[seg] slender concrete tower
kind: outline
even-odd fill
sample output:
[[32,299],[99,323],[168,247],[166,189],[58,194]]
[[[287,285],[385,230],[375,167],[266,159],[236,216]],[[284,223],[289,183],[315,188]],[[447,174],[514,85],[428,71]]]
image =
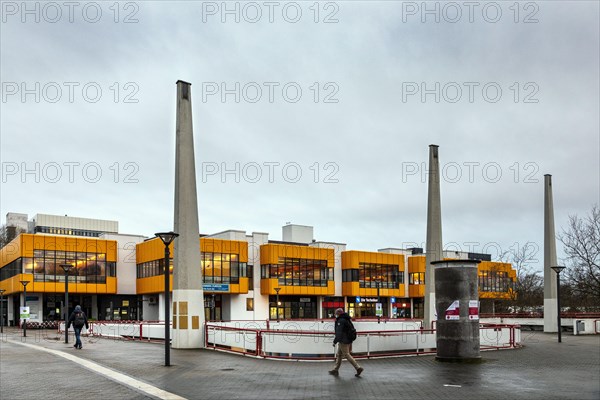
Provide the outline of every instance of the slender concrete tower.
[[426,255],[425,289],[424,310],[424,318],[423,323],[425,328],[431,328],[431,321],[436,320],[435,281],[435,270],[432,262],[442,260],[442,230],[441,215],[440,182],[438,150],[438,145],[429,145],[429,152],[428,201],[427,216]]
[[180,235],[174,242],[173,305],[173,323],[172,348],[199,348],[204,347],[204,301],[203,297],[200,248],[194,149],[191,100],[191,84],[180,80],[177,83],[176,147],[175,200],[174,231]]
[[556,273],[550,268],[557,265],[556,246],[554,220],[552,185],[551,175],[546,174],[544,185],[544,332],[557,332],[558,327],[557,316],[557,300]]

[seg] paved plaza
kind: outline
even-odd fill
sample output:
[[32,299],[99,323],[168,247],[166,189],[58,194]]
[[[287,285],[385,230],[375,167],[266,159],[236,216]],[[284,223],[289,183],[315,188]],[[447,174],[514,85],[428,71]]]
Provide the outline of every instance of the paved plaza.
[[208,350],[171,350],[171,367],[164,367],[164,345],[159,343],[92,338],[83,338],[84,350],[73,349],[74,338],[70,337],[70,344],[64,344],[64,336],[49,330],[29,330],[27,339],[22,337],[22,332],[13,328],[7,328],[0,342],[0,399],[158,399],[471,399],[600,399],[600,335],[579,336],[563,335],[563,342],[558,344],[556,335],[533,332],[523,332],[523,349],[482,352],[483,363],[477,364],[452,364],[435,361],[434,355],[360,360],[365,370],[361,377],[355,377],[353,368],[345,361],[337,378],[326,373],[333,361],[307,362],[258,359]]

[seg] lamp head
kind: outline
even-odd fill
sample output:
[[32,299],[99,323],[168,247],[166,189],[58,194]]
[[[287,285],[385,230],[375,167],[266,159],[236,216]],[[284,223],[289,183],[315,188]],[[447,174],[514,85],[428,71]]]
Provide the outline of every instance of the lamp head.
[[69,272],[73,267],[73,265],[71,264],[60,264],[60,267],[64,270],[65,274],[68,274]]
[[169,232],[163,232],[155,233],[155,236],[161,239],[161,241],[166,245],[164,246],[169,246],[172,241],[177,237],[180,235],[172,231]]

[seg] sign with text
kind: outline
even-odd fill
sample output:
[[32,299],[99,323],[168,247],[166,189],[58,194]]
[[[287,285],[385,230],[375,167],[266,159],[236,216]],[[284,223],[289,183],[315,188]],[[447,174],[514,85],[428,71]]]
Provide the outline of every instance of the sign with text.
[[383,316],[383,312],[382,303],[376,303],[376,316],[381,317]]
[[469,300],[469,314],[468,316],[469,320],[479,320],[479,301],[477,300]]
[[20,318],[23,319],[30,319],[30,309],[27,305],[26,307],[20,307]]
[[203,290],[205,291],[218,292],[229,292],[230,288],[229,289],[229,284],[203,284]]
[[460,309],[459,300],[456,300],[451,303],[451,305],[446,309],[445,314],[445,320],[459,320],[460,318]]

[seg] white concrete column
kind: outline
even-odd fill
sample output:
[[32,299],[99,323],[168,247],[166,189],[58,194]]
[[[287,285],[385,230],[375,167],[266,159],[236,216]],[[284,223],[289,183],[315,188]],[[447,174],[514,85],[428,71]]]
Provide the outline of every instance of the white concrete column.
[[442,233],[441,210],[440,182],[438,148],[437,145],[429,145],[428,196],[427,221],[426,246],[426,261],[425,284],[424,315],[423,328],[430,328],[432,321],[436,320],[435,281],[435,271],[434,267],[431,263],[442,259]]
[[199,229],[194,148],[191,97],[191,84],[180,80],[177,84],[176,148],[175,199],[174,231],[180,235],[174,242],[174,264],[172,309],[173,327],[172,348],[199,348],[204,347],[204,309],[200,250],[199,239]]
[[546,173],[544,184],[544,332],[558,332],[556,273],[550,268],[557,265],[556,246],[553,205],[552,184],[552,176]]

